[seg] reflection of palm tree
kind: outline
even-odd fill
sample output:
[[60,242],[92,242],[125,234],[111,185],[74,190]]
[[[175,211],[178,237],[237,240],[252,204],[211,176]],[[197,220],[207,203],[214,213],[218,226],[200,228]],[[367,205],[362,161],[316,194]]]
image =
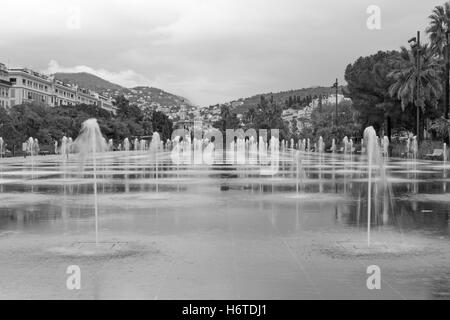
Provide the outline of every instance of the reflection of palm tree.
[[[441,95],[442,91],[442,85],[440,81],[441,64],[434,56],[429,47],[426,45],[420,48],[420,69],[417,68],[416,59],[419,50],[410,51],[402,46],[400,54],[397,59],[398,65],[397,69],[389,73],[388,77],[392,78],[394,82],[389,89],[389,92],[392,97],[397,97],[401,102],[403,111],[407,105],[414,102],[416,106],[420,106],[424,110],[426,104],[436,106]],[[417,94],[417,88],[419,88],[419,97]]]

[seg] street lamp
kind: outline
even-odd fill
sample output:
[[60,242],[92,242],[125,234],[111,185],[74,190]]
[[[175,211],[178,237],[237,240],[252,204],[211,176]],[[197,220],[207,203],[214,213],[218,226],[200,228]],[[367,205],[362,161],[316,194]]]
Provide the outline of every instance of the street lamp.
[[333,84],[332,88],[335,88],[336,90],[336,97],[335,114],[335,126],[337,126],[338,109],[338,79],[335,80],[337,81]]
[[417,37],[414,37],[407,41],[410,45],[412,50],[416,50],[416,66],[417,70],[416,75],[417,73],[416,86],[416,129],[418,142],[420,142],[421,137],[420,130],[420,105],[421,101],[420,94],[420,73],[421,69],[420,62],[421,47],[420,42],[420,31],[417,31]]

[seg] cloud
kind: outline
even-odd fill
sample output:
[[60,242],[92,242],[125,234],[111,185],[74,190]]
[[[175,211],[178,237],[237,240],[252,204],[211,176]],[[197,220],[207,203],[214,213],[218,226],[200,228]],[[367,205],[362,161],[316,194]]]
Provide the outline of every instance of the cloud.
[[60,66],[58,62],[52,59],[48,64],[47,69],[41,71],[44,73],[49,74],[53,74],[58,72],[67,73],[79,73],[84,72],[92,74],[102,78],[116,84],[129,88],[137,86],[150,86],[150,80],[144,76],[139,74],[134,71],[129,69],[116,72],[109,71],[104,69],[95,69],[91,67],[83,65],[80,65],[72,67],[66,67]]
[[[74,72],[89,72],[124,86],[149,85],[184,96],[195,103],[202,105],[213,104],[265,92],[273,92],[311,86],[317,84],[328,85],[337,77],[343,83],[345,67],[359,57],[383,50],[397,49],[415,34],[415,30],[424,30],[428,22],[427,17],[435,5],[442,4],[443,0],[376,0],[263,0],[41,0],[15,0],[2,3],[2,10],[8,13],[2,17],[0,32],[0,60],[9,61],[16,66],[26,66],[39,70]],[[366,28],[367,7],[373,4],[381,8],[382,29],[372,32]],[[55,60],[47,66],[49,59]]]

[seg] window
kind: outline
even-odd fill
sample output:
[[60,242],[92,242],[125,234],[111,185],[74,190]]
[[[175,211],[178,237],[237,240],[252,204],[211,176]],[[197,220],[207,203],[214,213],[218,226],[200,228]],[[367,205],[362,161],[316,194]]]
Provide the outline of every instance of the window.
[[24,79],[22,79],[23,85],[26,85],[26,80]]
[[17,79],[15,78],[10,78],[10,81],[12,85],[16,85]]

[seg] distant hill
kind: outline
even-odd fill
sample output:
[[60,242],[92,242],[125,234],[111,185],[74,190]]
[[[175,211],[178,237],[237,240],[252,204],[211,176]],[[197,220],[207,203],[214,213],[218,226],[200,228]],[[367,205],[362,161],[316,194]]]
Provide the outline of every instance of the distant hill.
[[192,105],[190,101],[183,97],[169,93],[163,90],[157,88],[151,87],[146,87],[140,86],[129,89],[128,96],[131,103],[139,104],[141,102],[138,100],[149,103],[158,103],[163,106],[178,106],[183,104],[188,106]]
[[72,84],[76,84],[80,86],[97,92],[102,94],[106,94],[112,97],[123,95],[133,104],[139,106],[140,108],[151,107],[156,110],[160,110],[175,119],[182,106],[187,107],[188,112],[195,108],[189,100],[183,97],[153,87],[141,86],[133,88],[126,88],[110,82],[92,74],[83,72],[81,73],[58,73],[54,74],[55,78],[66,83]]
[[95,91],[100,92],[107,90],[120,90],[125,89],[119,85],[112,83],[97,76],[86,72],[82,72],[80,73],[58,73],[54,74],[55,78],[66,83],[73,84],[77,84],[82,87]]
[[[233,112],[242,114],[252,107],[256,106],[259,102],[262,95],[266,98],[273,96],[274,101],[280,104],[284,105],[287,100],[291,97],[297,96],[301,99],[310,96],[313,98],[320,95],[324,96],[328,96],[335,93],[336,88],[328,87],[324,87],[319,86],[307,88],[297,89],[275,93],[264,93],[241,99],[229,102],[230,105],[232,106]],[[343,86],[339,86],[339,93],[342,93]]]

